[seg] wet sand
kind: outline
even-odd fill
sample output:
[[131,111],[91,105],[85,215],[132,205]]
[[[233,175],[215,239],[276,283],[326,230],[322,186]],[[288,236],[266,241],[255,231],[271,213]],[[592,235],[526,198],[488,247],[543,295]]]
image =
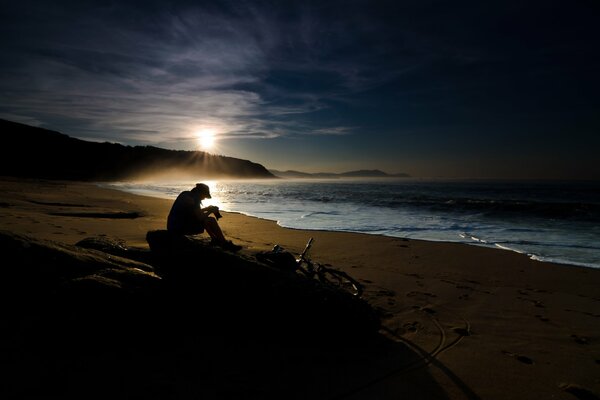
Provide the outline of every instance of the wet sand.
[[[316,261],[333,265],[358,279],[365,287],[364,298],[383,315],[382,337],[405,350],[382,355],[366,350],[361,363],[368,366],[361,380],[351,379],[351,372],[344,372],[344,361],[324,359],[310,361],[316,370],[340,369],[339,376],[330,377],[339,384],[347,377],[347,398],[395,399],[407,394],[414,398],[487,399],[529,399],[534,398],[579,399],[596,398],[600,392],[600,270],[540,262],[516,253],[460,244],[433,242],[349,233],[284,229],[272,222],[235,213],[224,213],[220,223],[227,237],[244,247],[244,253],[271,249],[275,243],[298,254],[311,236],[316,238],[310,255]],[[1,178],[0,183],[0,229],[70,244],[90,236],[105,235],[125,240],[129,246],[147,247],[145,237],[148,230],[163,229],[171,201],[133,195],[88,184]],[[250,363],[238,366],[238,375],[247,370],[247,379],[258,379]],[[303,392],[315,396],[317,388]]]

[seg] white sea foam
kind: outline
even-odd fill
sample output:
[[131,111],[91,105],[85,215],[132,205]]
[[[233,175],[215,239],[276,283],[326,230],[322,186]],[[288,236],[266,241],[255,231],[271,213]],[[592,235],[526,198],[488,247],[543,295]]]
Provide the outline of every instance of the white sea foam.
[[[438,241],[459,242],[507,250],[531,255],[535,259],[600,268],[600,195],[593,197],[600,191],[590,190],[580,192],[545,186],[531,188],[505,184],[448,184],[443,182],[425,183],[389,180],[361,182],[339,180],[331,181],[277,181],[209,181],[212,197],[205,205],[216,205],[225,210],[277,221],[280,226],[303,229],[347,231]],[[193,187],[195,182],[138,183],[124,182],[103,185],[135,193],[164,198],[175,198],[179,192]]]
[[485,240],[484,240],[465,232],[466,233],[461,233],[460,236],[461,237],[465,239],[469,239],[473,241],[479,243],[486,244],[489,242]]
[[[526,252],[515,248],[495,243],[494,246],[500,249],[506,250],[522,254],[527,254]],[[530,255],[531,258],[535,257],[531,255]]]

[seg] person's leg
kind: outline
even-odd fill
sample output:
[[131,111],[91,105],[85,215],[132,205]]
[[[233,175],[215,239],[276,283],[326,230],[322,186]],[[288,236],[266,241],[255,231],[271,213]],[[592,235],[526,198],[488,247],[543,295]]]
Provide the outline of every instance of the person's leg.
[[223,243],[227,241],[226,240],[223,233],[216,219],[212,217],[207,217],[204,221],[204,226],[206,231],[213,240],[219,243]]
[[230,241],[225,239],[224,235],[216,219],[211,217],[205,218],[204,228],[215,243],[217,245],[227,250],[238,251],[243,247],[235,244]]
[[176,224],[178,225],[174,225],[169,226],[167,230],[172,233],[178,235],[197,235],[203,233],[205,229],[204,226],[204,222],[200,220],[194,219],[189,219]]

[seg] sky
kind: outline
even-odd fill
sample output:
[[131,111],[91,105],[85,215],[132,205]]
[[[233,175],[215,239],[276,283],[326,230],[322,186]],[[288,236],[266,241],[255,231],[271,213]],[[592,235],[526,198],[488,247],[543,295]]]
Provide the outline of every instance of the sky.
[[3,1],[0,10],[0,94],[0,118],[56,130],[80,139],[188,150],[202,150],[198,132],[211,132],[217,138],[209,152],[256,161],[269,169],[338,172],[360,169],[380,169],[390,173],[407,173],[415,177],[482,178],[600,179],[600,3],[596,1],[401,1],[167,1]]

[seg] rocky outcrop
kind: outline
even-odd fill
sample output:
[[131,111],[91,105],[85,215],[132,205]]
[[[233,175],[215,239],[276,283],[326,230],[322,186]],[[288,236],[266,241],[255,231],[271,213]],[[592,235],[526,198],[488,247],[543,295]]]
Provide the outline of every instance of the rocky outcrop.
[[245,334],[254,333],[261,335],[267,332],[279,331],[290,337],[304,337],[317,334],[321,337],[334,337],[338,340],[363,336],[377,331],[379,322],[374,312],[366,302],[347,293],[306,278],[288,269],[265,264],[257,260],[257,254],[228,252],[209,244],[205,241],[172,234],[165,230],[149,231],[147,237],[157,270],[164,276],[166,284],[174,285],[173,295],[180,297],[179,303],[213,304],[201,311],[223,325],[232,320],[241,321],[249,327]]
[[2,295],[14,296],[28,300],[33,300],[57,296],[66,291],[71,290],[84,285],[89,294],[89,287],[97,287],[100,292],[104,290],[111,292],[115,290],[121,293],[133,295],[151,291],[157,287],[161,279],[150,265],[130,259],[112,255],[96,250],[83,248],[66,244],[38,239],[5,231],[0,231],[0,249],[5,259],[2,269]]
[[[73,246],[1,231],[0,250],[4,258],[1,269],[0,306],[3,327],[0,331],[0,348],[4,382],[0,387],[1,398],[180,398],[204,398],[208,387],[212,394],[207,398],[222,398],[217,393],[227,393],[226,398],[247,398],[249,391],[263,390],[259,398],[269,398],[264,393],[278,393],[271,398],[281,398],[287,387],[306,373],[312,359],[325,356],[333,360],[351,356],[348,344],[362,344],[378,331],[378,319],[365,302],[272,266],[262,264],[250,253],[236,254],[211,246],[205,241],[158,231],[148,232],[149,249],[129,249],[122,240],[104,237],[89,238]],[[277,390],[262,381],[263,376],[282,382]],[[256,377],[251,381],[235,380],[239,374]],[[313,380],[329,378],[321,374],[314,374]]]
[[[334,336],[339,339],[355,337],[377,331],[379,321],[367,303],[346,293],[305,278],[292,272],[259,262],[255,254],[230,252],[211,245],[206,241],[183,236],[173,235],[166,231],[152,231],[146,236],[151,250],[128,248],[124,242],[104,237],[88,238],[74,246],[0,231],[0,249],[7,262],[3,263],[2,296],[5,305],[16,302],[24,306],[24,312],[46,317],[66,312],[93,322],[93,313],[101,309],[109,324],[113,312],[116,321],[129,318],[130,313],[135,313],[138,322],[146,318],[148,323],[163,324],[167,322],[173,326],[204,325],[204,331],[225,331],[234,325],[247,324],[246,334],[262,335],[273,330],[286,331],[288,336],[300,336],[317,332],[322,336]],[[190,322],[190,314],[196,316]],[[13,316],[17,317],[20,311],[16,311]]]

